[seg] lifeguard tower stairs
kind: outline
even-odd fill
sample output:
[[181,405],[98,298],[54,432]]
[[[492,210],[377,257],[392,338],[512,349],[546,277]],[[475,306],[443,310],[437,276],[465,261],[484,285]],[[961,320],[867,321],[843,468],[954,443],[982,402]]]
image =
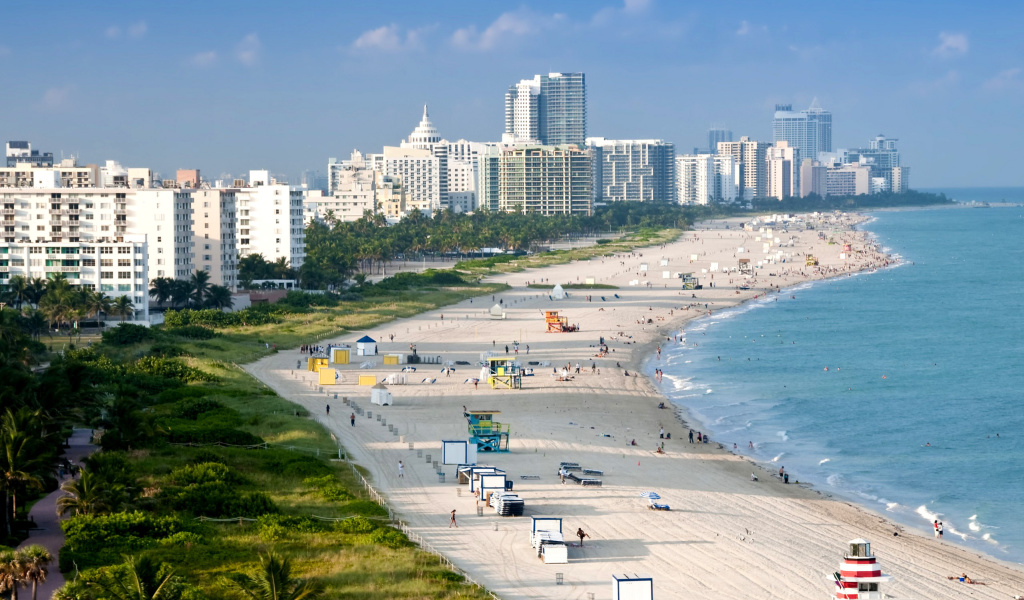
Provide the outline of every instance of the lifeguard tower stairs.
[[478,452],[509,452],[509,425],[494,421],[494,416],[501,413],[496,410],[484,410],[482,411],[467,411],[465,415],[468,421],[469,442],[476,444]]

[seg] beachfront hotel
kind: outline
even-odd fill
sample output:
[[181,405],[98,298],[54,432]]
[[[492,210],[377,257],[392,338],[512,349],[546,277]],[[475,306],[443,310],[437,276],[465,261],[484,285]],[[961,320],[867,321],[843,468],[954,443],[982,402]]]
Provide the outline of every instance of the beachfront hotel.
[[595,201],[602,202],[631,201],[676,203],[675,170],[675,145],[663,140],[609,140],[602,137],[586,138],[593,157],[594,189]]
[[510,86],[505,96],[505,125],[503,143],[538,143],[544,145],[585,144],[587,129],[587,116],[585,75],[581,73],[550,73],[546,75],[536,75],[531,79],[523,80]]

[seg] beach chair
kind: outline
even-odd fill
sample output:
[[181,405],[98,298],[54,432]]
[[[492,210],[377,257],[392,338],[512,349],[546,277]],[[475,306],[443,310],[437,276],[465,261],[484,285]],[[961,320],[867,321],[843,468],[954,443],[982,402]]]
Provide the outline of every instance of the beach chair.
[[578,484],[579,484],[583,481],[580,478],[575,475],[571,473],[568,473],[565,477],[566,480],[569,480],[574,482]]
[[602,486],[602,481],[597,479],[589,478],[584,478],[579,480],[579,483],[583,486],[594,486],[598,487]]
[[603,296],[600,297],[601,301],[606,301],[605,297]]
[[618,294],[614,294],[614,296],[616,299],[620,299],[620,296]]
[[593,469],[588,469],[584,468],[582,472],[586,475],[598,475],[603,476],[604,474],[603,470]]

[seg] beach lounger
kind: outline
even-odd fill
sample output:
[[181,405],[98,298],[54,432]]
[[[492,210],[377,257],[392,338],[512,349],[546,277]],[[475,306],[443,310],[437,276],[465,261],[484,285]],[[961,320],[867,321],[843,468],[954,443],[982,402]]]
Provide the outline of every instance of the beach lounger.
[[586,475],[599,475],[603,476],[604,474],[603,470],[593,469],[588,469],[584,468],[582,472]]
[[649,505],[649,509],[654,510],[661,510],[668,511],[670,510],[670,506],[666,504],[659,504],[651,500]]
[[602,481],[597,479],[586,478],[584,479],[580,479],[579,482],[582,486],[602,486]]
[[519,477],[523,480],[539,480],[541,476],[533,475],[522,475]]
[[582,481],[579,477],[576,476],[571,473],[570,473],[565,476],[565,480],[569,480],[574,482],[578,484]]
[[618,299],[621,297],[617,294],[614,294],[614,296],[617,300]]
[[580,468],[579,463],[573,462],[559,462],[559,468],[563,468],[569,470],[579,470]]

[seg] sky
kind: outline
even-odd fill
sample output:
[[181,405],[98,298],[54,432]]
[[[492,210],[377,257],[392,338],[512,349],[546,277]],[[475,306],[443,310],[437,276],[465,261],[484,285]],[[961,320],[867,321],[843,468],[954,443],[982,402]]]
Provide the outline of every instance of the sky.
[[1024,186],[1017,149],[1024,130],[1024,36],[1019,35],[1024,3],[900,2],[689,2],[658,0],[525,1],[261,2],[85,2],[58,0],[46,3],[20,2],[5,6],[0,26],[0,140],[30,140],[35,149],[79,157],[84,164],[116,159],[126,166],[147,166],[170,178],[177,168],[200,168],[206,180],[265,168],[295,184],[303,170],[325,171],[328,159],[398,144],[417,125],[425,103],[440,134],[449,140],[498,141],[503,129],[504,94],[511,83],[545,72],[585,72],[588,90],[588,135],[616,139],[661,138],[675,143],[679,154],[706,145],[706,129],[715,124],[755,139],[770,140],[772,109],[777,102],[804,109],[815,99],[833,114],[833,143],[836,148],[862,147],[878,133],[899,139],[904,164],[912,167],[911,187]]

